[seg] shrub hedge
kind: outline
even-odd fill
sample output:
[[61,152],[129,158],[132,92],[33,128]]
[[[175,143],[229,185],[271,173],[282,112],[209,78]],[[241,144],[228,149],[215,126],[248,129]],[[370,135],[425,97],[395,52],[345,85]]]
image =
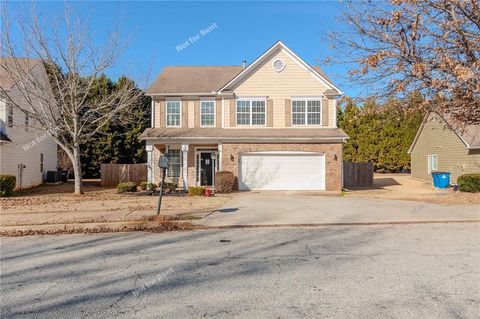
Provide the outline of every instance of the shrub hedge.
[[474,173],[472,174],[465,174],[460,176],[457,180],[458,185],[458,189],[462,192],[468,192],[473,193],[480,192],[480,173]]
[[153,183],[149,183],[149,182],[144,181],[142,182],[141,182],[139,186],[141,188],[139,189],[145,190],[149,190],[151,191],[158,187],[157,184]]
[[123,183],[119,183],[117,186],[117,192],[119,193],[136,192],[137,190],[137,185],[133,182],[125,182]]
[[205,191],[205,187],[203,186],[195,186],[193,187],[188,187],[188,195],[191,196],[200,196],[204,195]]
[[174,192],[177,188],[179,186],[175,183],[171,183],[168,182],[164,183],[164,190],[170,193],[170,192]]
[[12,175],[1,174],[0,177],[0,197],[7,197],[12,195],[16,185],[16,177]]
[[215,192],[220,193],[231,193],[233,190],[235,182],[235,177],[233,173],[229,171],[217,171],[215,175]]

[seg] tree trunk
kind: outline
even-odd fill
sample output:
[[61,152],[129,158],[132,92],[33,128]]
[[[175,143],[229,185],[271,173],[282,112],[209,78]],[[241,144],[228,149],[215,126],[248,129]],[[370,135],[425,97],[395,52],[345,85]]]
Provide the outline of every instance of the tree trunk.
[[74,158],[73,162],[74,176],[74,194],[79,195],[83,194],[82,177],[81,167],[80,150],[80,145],[77,143],[75,143],[73,148]]

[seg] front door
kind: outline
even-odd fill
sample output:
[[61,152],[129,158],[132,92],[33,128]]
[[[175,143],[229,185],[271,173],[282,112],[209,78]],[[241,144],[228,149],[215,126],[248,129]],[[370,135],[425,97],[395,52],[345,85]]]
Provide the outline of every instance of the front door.
[[200,153],[200,185],[205,186],[213,186],[214,161],[212,158],[212,153],[208,152],[204,152]]

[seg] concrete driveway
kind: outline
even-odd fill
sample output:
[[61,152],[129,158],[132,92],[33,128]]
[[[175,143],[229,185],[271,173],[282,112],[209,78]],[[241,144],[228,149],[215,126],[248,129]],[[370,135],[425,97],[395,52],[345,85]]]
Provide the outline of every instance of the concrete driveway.
[[221,226],[272,225],[301,225],[334,224],[379,223],[413,222],[452,221],[480,221],[480,207],[476,205],[441,205],[412,201],[327,195],[315,192],[245,192],[235,194],[231,201],[205,218],[198,221],[199,224],[216,227]]

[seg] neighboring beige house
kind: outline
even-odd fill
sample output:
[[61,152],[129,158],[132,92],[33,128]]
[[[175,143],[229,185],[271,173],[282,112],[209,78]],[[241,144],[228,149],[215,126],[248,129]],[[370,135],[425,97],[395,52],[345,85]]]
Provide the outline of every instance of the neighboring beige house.
[[[37,130],[33,127],[35,123],[26,115],[18,109],[14,107],[11,101],[6,97],[5,92],[11,97],[17,99],[21,99],[21,95],[14,81],[0,67],[0,174],[7,174],[16,176],[17,182],[17,188],[25,188],[34,186],[42,183],[43,177],[46,171],[56,170],[57,166],[57,147],[55,142],[45,133]],[[40,61],[32,59],[16,59],[17,63],[36,76],[46,77],[46,72],[43,65]],[[7,65],[13,61],[8,58],[0,58],[1,65]],[[34,108],[35,104],[30,106]]]
[[342,159],[343,143],[349,138],[336,124],[336,100],[342,93],[326,76],[321,70],[310,66],[281,42],[277,42],[251,64],[247,66],[188,66],[166,67],[147,92],[152,98],[152,127],[145,130],[140,138],[147,142],[149,165],[149,180],[159,182],[160,170],[157,165],[160,154],[167,154],[170,161],[167,178],[182,187],[213,184],[216,170],[232,171],[238,179],[238,190],[323,190],[340,191],[342,187]]
[[412,177],[419,179],[431,181],[431,173],[437,171],[451,173],[451,182],[456,183],[459,176],[468,173],[480,173],[480,125],[467,125],[456,124],[447,116],[442,116],[435,112],[429,112],[425,117],[409,150],[411,157]]

